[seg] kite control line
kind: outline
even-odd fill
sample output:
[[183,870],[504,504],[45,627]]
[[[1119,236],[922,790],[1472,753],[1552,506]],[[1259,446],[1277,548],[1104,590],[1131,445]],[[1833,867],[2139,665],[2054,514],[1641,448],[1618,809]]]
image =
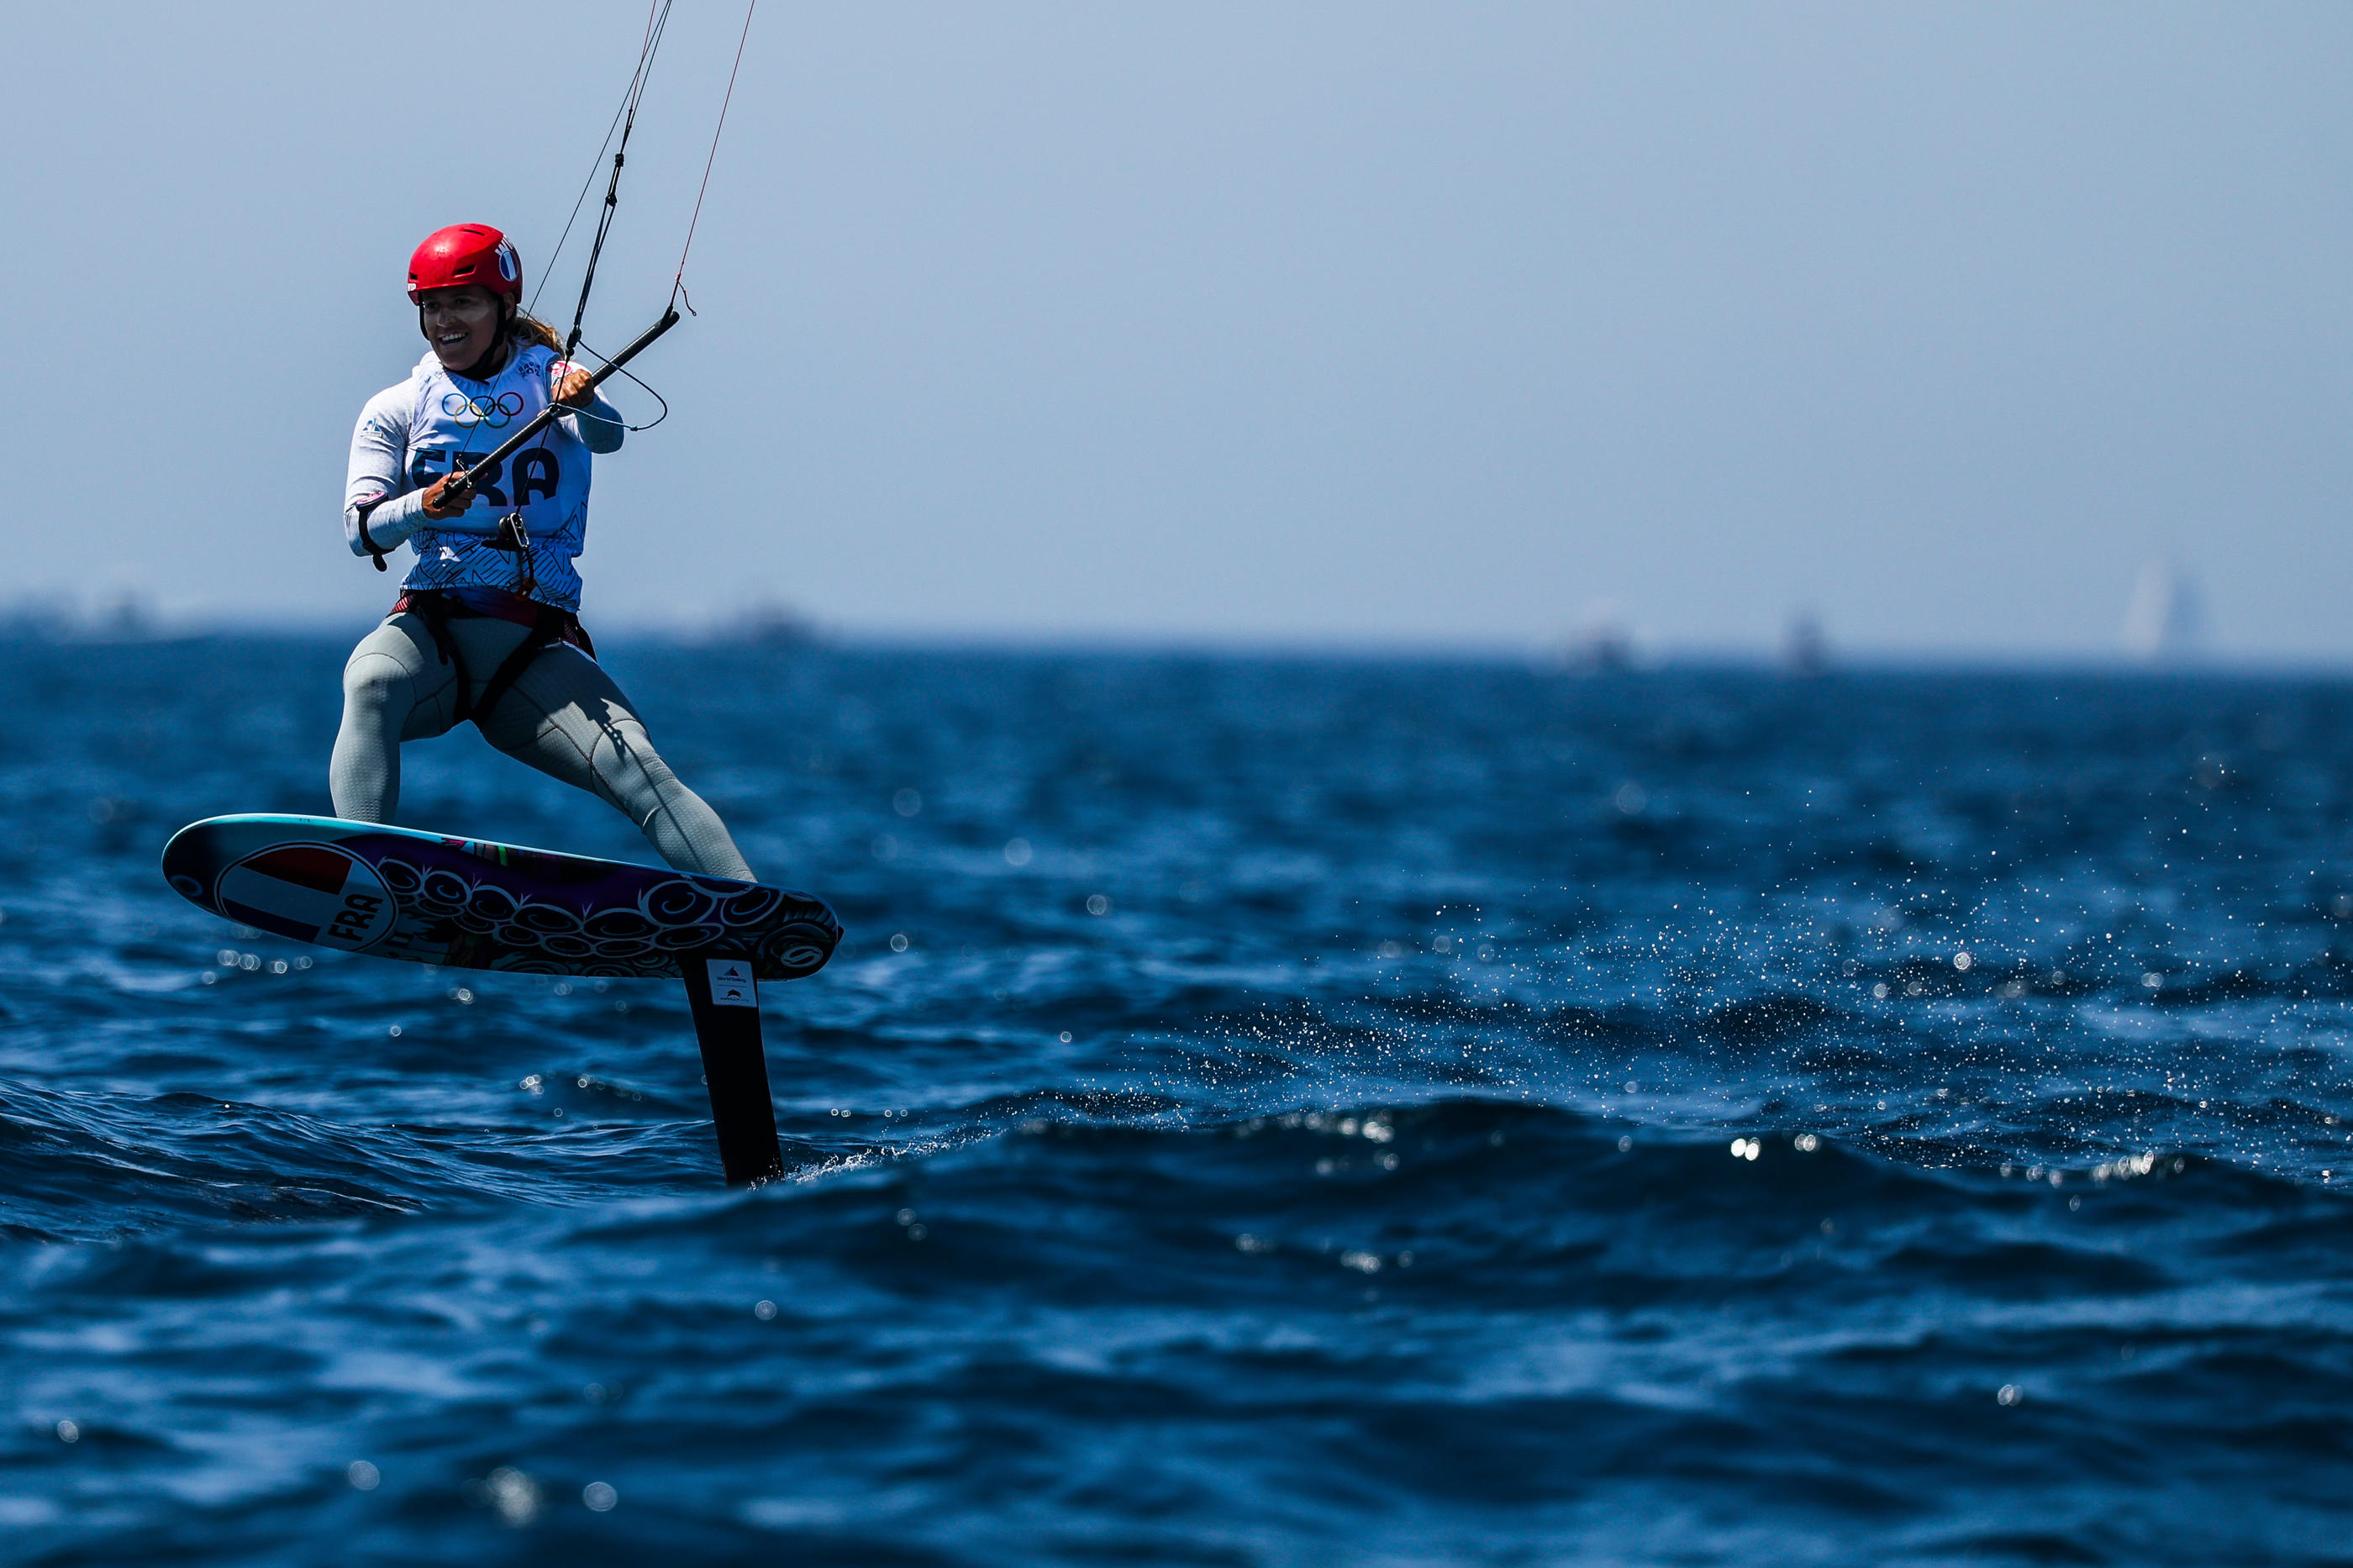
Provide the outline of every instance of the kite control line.
[[[455,468],[441,491],[445,506],[451,499],[470,496],[474,489],[473,473],[479,469],[495,469],[560,416],[571,410],[568,405],[552,402],[495,449],[478,460],[466,460],[463,467]],[[669,308],[653,326],[589,376],[587,389],[593,391],[682,319],[675,308]],[[520,525],[512,518],[507,521],[519,531]]]
[[[657,0],[650,11],[639,58],[616,118],[619,142],[614,147],[610,176],[584,271],[582,288],[561,355],[567,365],[581,348],[585,315],[596,279],[598,261],[617,209],[617,193],[638,112],[674,0]],[[607,359],[587,383],[592,391],[680,321],[680,302],[687,300],[682,275],[692,245],[757,2],[749,1],[673,282],[673,292],[660,320],[617,355]],[[442,490],[443,503],[464,502],[475,489],[474,470],[494,471],[565,411],[565,405],[553,402],[491,454],[454,468]],[[528,562],[528,542],[519,509],[502,520],[493,543],[496,548],[521,552]],[[551,272],[578,215],[581,201],[575,201],[573,216],[547,264]],[[607,142],[612,143],[613,131],[608,129]]]

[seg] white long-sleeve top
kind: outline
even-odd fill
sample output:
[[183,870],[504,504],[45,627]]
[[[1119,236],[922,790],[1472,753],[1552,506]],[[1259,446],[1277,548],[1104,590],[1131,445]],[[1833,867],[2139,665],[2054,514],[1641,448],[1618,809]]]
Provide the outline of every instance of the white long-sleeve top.
[[[421,493],[461,456],[485,456],[546,405],[566,366],[545,346],[518,344],[499,374],[487,383],[453,375],[428,352],[407,379],[368,400],[353,433],[343,518],[347,542],[355,555],[412,544],[417,559],[402,582],[403,589],[489,587],[526,594],[543,603],[577,612],[581,584],[573,562],[584,546],[593,454],[610,454],[621,446],[626,428],[617,410],[599,395],[589,408],[563,414],[499,470],[475,468],[477,481],[467,510],[456,519],[432,520],[423,515]],[[519,510],[531,547],[527,556],[490,546],[501,519]]]

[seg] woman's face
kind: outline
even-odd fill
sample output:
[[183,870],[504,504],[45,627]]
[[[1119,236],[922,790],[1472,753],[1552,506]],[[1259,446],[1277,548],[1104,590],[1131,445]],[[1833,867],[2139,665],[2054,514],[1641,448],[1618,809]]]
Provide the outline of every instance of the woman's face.
[[481,286],[469,285],[424,291],[419,298],[420,323],[425,337],[446,370],[461,371],[478,364],[491,350],[501,321],[498,297]]

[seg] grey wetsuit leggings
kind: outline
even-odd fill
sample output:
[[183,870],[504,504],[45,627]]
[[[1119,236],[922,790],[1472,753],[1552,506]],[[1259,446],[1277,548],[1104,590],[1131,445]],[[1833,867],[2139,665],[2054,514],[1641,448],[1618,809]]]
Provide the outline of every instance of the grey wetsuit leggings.
[[[715,811],[675,777],[655,750],[624,694],[596,661],[565,644],[539,655],[501,697],[484,724],[484,735],[496,748],[565,783],[592,791],[637,823],[665,863],[682,870],[745,880],[755,879]],[[331,763],[331,788],[337,815],[355,821],[390,823],[398,803],[400,742],[440,736],[455,726],[458,671],[441,657],[428,627],[414,613],[396,613],[358,645],[343,670],[344,710]],[[531,629],[496,617],[452,616],[445,623],[470,677],[471,700]]]

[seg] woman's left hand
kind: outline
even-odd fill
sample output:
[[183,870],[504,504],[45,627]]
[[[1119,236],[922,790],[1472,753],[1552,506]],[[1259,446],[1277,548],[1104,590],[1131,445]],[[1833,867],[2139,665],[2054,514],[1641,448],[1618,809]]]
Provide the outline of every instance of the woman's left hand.
[[594,405],[595,394],[591,384],[591,372],[575,366],[566,368],[556,386],[555,402],[575,408],[586,408]]

